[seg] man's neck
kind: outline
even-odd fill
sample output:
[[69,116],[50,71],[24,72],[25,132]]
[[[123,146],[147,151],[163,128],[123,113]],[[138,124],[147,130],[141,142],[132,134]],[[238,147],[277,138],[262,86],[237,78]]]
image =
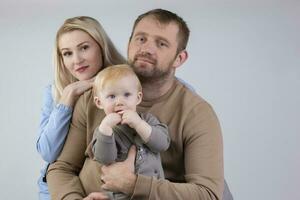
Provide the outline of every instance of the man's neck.
[[172,78],[168,78],[167,80],[159,81],[148,83],[142,83],[143,93],[143,100],[150,101],[151,101],[160,97],[167,93],[172,86],[173,83],[175,79],[174,75]]

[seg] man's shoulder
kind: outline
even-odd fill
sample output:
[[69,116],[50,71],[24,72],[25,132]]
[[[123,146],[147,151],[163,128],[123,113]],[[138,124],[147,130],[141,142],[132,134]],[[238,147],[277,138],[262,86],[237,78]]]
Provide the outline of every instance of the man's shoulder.
[[75,109],[77,109],[84,110],[85,112],[90,109],[92,108],[93,109],[96,107],[93,100],[93,94],[92,89],[88,89],[90,90],[85,91],[78,99],[75,105]]
[[177,84],[176,87],[176,97],[182,101],[184,101],[181,103],[186,103],[190,105],[199,104],[205,104],[208,102],[200,96],[195,90],[192,90],[184,84],[178,81],[175,83]]
[[83,93],[84,94],[80,96],[82,96],[86,99],[94,98],[93,97],[93,90],[91,89],[89,89]]
[[176,93],[175,98],[178,98],[175,101],[177,106],[176,107],[176,108],[181,110],[184,113],[188,114],[195,113],[193,114],[198,113],[197,115],[202,113],[214,112],[212,107],[209,102],[208,102],[198,94],[194,91],[190,89],[183,84],[179,82],[178,83],[177,90],[178,90]]
[[[217,119],[217,117],[213,108],[210,103],[209,103],[199,95],[195,92],[187,88],[183,85],[180,89],[180,95],[177,95],[180,100],[177,109],[180,110],[180,115],[182,119],[186,118],[190,125],[191,124],[196,124],[200,122],[200,121],[204,121],[208,119]],[[195,123],[190,123],[193,121]]]
[[93,94],[92,89],[89,89],[83,93],[79,98],[77,102],[82,102],[80,103],[86,104],[90,102],[90,100],[93,100]]

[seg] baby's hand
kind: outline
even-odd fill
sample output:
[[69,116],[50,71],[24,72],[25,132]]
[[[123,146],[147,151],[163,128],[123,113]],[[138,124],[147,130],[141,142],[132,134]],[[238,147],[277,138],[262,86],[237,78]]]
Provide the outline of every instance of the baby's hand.
[[132,128],[136,129],[136,127],[140,124],[142,120],[138,114],[137,112],[130,110],[125,110],[123,113],[121,123],[123,124],[127,124]]
[[116,113],[111,113],[107,115],[106,116],[102,121],[99,127],[99,131],[103,133],[105,135],[111,136],[113,132],[112,129],[112,127],[120,123],[121,121],[122,120],[120,115]]

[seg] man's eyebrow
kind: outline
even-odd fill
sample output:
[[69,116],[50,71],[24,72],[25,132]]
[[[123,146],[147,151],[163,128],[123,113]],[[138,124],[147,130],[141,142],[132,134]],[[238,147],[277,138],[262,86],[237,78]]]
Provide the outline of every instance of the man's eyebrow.
[[[168,39],[164,37],[158,35],[154,35],[154,39],[155,37],[156,39],[166,41],[168,43],[170,43]],[[145,36],[150,35],[145,32],[141,31],[138,32],[133,35],[136,36],[142,36],[140,35]]]
[[148,35],[148,34],[142,31],[138,31],[140,32],[136,32],[134,35],[134,36],[138,36],[142,35],[145,36],[143,35]]
[[155,39],[166,41],[164,42],[170,43],[168,39],[164,37],[159,36],[154,36],[157,38]]

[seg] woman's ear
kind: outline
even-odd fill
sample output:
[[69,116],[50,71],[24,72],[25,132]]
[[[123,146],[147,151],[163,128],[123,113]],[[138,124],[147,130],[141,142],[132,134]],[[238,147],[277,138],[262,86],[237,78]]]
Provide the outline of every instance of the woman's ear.
[[96,106],[100,109],[103,109],[103,107],[101,103],[100,98],[97,96],[94,97],[94,102]]

